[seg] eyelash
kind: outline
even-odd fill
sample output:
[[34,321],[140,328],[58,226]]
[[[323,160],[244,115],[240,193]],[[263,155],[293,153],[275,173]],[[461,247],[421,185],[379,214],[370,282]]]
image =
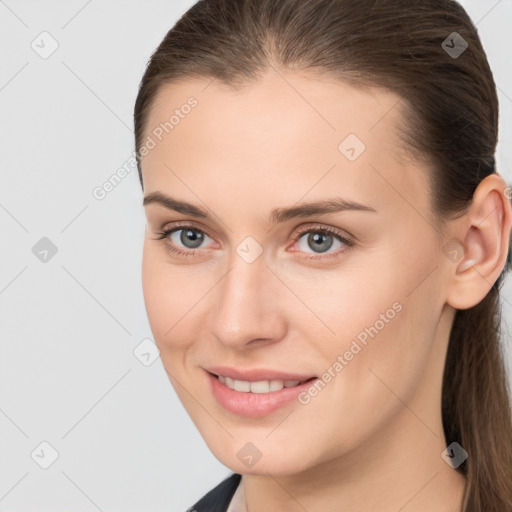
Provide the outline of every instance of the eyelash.
[[[352,248],[355,243],[352,239],[343,235],[336,229],[325,226],[306,226],[299,229],[293,239],[294,244],[306,233],[310,233],[327,234],[332,235],[347,247],[343,249],[339,249],[335,252],[316,255],[301,256],[301,258],[308,260],[324,260],[338,257]],[[163,241],[167,251],[178,256],[187,258],[196,257],[196,253],[202,249],[192,249],[182,250],[175,247],[168,239],[169,235],[177,231],[188,229],[195,231],[204,235],[209,236],[206,232],[189,224],[183,224],[177,223],[157,233],[159,236],[155,240]]]

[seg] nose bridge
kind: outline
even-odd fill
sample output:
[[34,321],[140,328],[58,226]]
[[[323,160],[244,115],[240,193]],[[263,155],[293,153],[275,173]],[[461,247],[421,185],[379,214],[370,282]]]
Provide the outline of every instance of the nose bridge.
[[251,341],[257,339],[273,339],[282,335],[283,319],[279,318],[280,312],[275,301],[276,297],[274,288],[271,283],[273,275],[266,267],[265,259],[261,256],[251,261],[238,254],[234,253],[229,270],[216,289],[215,304],[209,317],[209,327],[210,331],[218,341],[233,348],[242,347]]

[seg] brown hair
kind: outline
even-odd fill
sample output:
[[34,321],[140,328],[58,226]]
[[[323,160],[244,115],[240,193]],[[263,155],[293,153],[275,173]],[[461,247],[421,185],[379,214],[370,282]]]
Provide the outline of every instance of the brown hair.
[[[355,85],[384,87],[398,94],[403,100],[400,108],[405,124],[401,132],[407,152],[431,164],[432,215],[441,232],[443,219],[463,214],[481,180],[495,171],[494,162],[498,128],[498,103],[495,82],[475,27],[462,7],[452,0],[201,0],[191,7],[167,34],[151,57],[142,79],[134,111],[136,153],[140,181],[143,188],[140,150],[150,109],[161,86],[185,78],[213,78],[235,88],[251,82],[271,67],[324,73]],[[500,338],[501,316],[499,290],[510,263],[510,252],[507,265],[485,298],[478,305],[466,310],[457,310],[449,341],[442,386],[442,418],[447,444],[457,442],[470,454],[458,470],[467,476],[466,512],[502,512],[512,510],[512,428],[510,394]],[[468,47],[459,55],[449,53],[461,36]]]

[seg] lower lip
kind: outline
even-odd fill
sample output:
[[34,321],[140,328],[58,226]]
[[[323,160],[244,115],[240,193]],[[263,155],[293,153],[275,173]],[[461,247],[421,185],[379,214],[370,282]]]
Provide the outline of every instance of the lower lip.
[[317,379],[307,381],[297,386],[285,388],[281,390],[264,393],[241,392],[231,389],[221,382],[219,379],[206,371],[211,387],[212,393],[219,403],[226,409],[238,415],[253,418],[263,417],[274,412],[297,399],[298,395],[308,389]]

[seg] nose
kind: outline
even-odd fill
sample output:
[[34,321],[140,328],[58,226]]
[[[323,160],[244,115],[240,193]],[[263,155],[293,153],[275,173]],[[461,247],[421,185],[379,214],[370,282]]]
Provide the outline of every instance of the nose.
[[232,265],[227,273],[221,281],[215,288],[214,305],[208,319],[208,328],[210,333],[219,343],[232,350],[241,350],[266,343],[270,344],[284,338],[286,330],[286,320],[284,311],[280,307],[279,298],[282,294],[284,286],[267,267],[265,260],[261,255],[256,261],[248,263],[235,254]]

